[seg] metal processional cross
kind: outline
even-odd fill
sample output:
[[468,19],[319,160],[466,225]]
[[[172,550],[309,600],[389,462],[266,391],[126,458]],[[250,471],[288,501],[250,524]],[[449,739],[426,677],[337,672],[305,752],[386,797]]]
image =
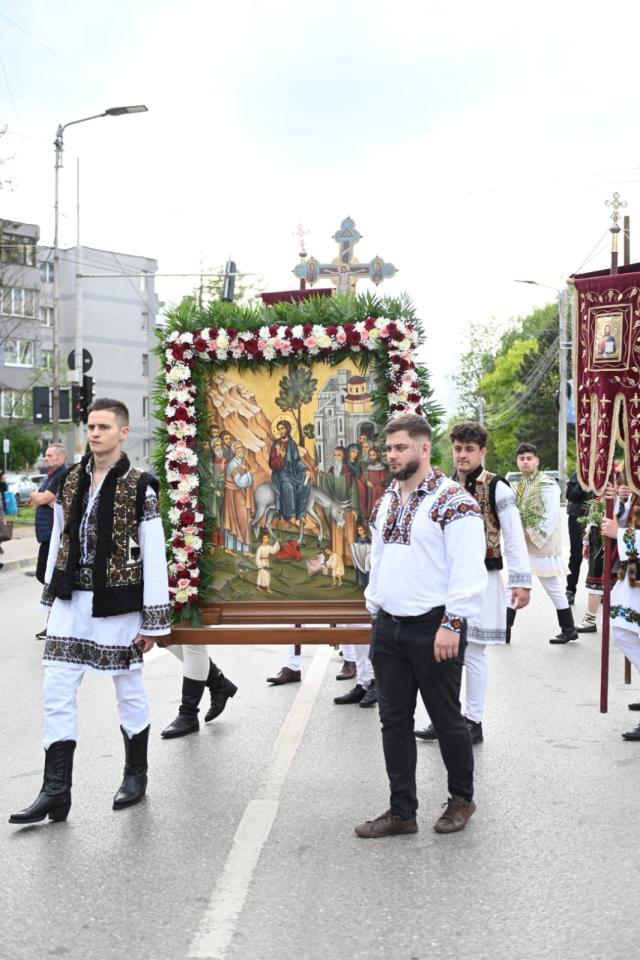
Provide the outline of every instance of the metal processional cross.
[[386,262],[378,254],[367,263],[360,263],[354,255],[353,248],[361,238],[352,219],[348,217],[342,221],[340,228],[334,235],[334,239],[339,245],[339,255],[330,263],[320,263],[315,257],[310,257],[295,267],[293,273],[300,279],[312,286],[322,278],[328,278],[336,287],[336,292],[341,295],[345,295],[355,290],[355,285],[359,279],[368,279],[377,285],[386,279],[395,275],[396,269],[394,265]]

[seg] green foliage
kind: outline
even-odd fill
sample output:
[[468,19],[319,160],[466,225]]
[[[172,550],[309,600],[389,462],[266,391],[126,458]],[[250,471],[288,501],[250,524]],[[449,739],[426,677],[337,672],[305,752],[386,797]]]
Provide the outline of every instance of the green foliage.
[[[12,471],[17,471],[35,463],[41,452],[41,443],[37,435],[16,424],[0,427],[0,440],[9,439],[10,443],[10,449],[7,459],[7,470]],[[4,465],[4,460],[0,461]]]
[[[474,325],[471,329],[469,350],[462,356],[459,369],[452,379],[457,388],[459,416],[478,419],[478,398],[483,397],[485,424],[489,432],[487,463],[490,469],[504,473],[514,468],[515,449],[519,442],[528,441],[537,446],[541,462],[553,464],[557,463],[558,421],[557,394],[559,388],[558,351],[558,308],[555,303],[534,311],[529,316],[513,320],[509,329],[498,338],[489,325]],[[569,442],[569,466],[575,458],[575,447]]]
[[305,446],[305,435],[302,425],[302,407],[312,401],[318,383],[317,379],[313,377],[309,368],[304,366],[292,366],[288,375],[283,376],[279,382],[279,393],[275,400],[276,405],[284,412],[290,411],[294,413],[298,427],[298,441],[300,445]]

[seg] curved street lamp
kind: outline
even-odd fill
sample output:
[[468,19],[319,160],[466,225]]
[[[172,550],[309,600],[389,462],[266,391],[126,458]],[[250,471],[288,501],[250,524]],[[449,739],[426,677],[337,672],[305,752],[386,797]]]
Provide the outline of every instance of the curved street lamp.
[[[54,442],[59,442],[60,406],[59,360],[59,285],[58,275],[59,265],[59,172],[62,166],[63,140],[64,132],[68,127],[106,116],[118,116],[137,113],[147,112],[148,108],[144,105],[133,105],[108,108],[102,113],[83,118],[63,124],[58,125],[54,142],[55,152],[55,189],[54,212],[54,265],[53,292],[54,296],[52,333],[53,341],[52,416],[52,429]],[[79,371],[80,383],[82,382],[82,351],[76,360],[76,371]]]

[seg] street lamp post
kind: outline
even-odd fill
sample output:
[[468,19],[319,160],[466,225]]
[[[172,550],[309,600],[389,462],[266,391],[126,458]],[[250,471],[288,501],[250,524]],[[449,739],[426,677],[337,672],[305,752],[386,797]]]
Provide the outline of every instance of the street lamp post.
[[[60,333],[59,300],[59,173],[62,166],[63,140],[64,132],[69,126],[108,116],[117,116],[128,114],[146,112],[148,108],[144,104],[109,108],[100,114],[90,116],[58,126],[54,142],[55,154],[54,220],[54,236],[53,319],[52,331],[53,345],[52,408],[52,424],[53,440],[58,443],[60,439],[60,351],[59,347]],[[79,357],[76,355],[76,377],[82,385],[82,348]]]
[[568,337],[568,292],[566,287],[562,289],[532,280],[516,280],[515,282],[542,287],[554,290],[558,296],[559,322],[559,387],[558,440],[558,477],[563,499],[566,491],[567,475],[567,389],[568,384],[567,375],[568,368],[567,357],[570,344]]

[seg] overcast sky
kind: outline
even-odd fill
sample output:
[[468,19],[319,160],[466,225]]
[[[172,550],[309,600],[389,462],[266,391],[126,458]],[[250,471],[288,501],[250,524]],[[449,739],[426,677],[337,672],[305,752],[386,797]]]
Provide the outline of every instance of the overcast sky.
[[[429,335],[423,356],[429,363],[440,398],[453,404],[445,376],[455,368],[469,322],[495,319],[496,326],[555,298],[554,290],[517,285],[519,277],[558,287],[571,272],[608,266],[608,212],[603,203],[618,189],[631,216],[632,258],[640,255],[633,238],[640,198],[640,136],[637,69],[640,4],[622,0],[615,7],[591,0],[536,3],[411,0],[326,0],[321,4],[255,0],[0,0],[0,125],[10,129],[0,142],[3,175],[14,180],[14,189],[0,192],[0,216],[39,223],[44,244],[53,240],[53,140],[57,126],[116,105],[145,103],[149,114],[96,120],[67,130],[61,186],[61,244],[75,244],[76,156],[81,163],[81,239],[87,245],[157,258],[161,273],[199,272],[202,257],[206,266],[220,264],[230,252],[241,270],[263,276],[267,289],[286,289],[297,285],[290,272],[297,262],[297,240],[291,235],[300,221],[308,228],[307,250],[324,262],[337,254],[332,236],[345,216],[352,215],[363,237],[355,252],[362,262],[379,253],[398,267],[397,276],[380,287],[386,293],[410,292]],[[159,297],[174,302],[198,281],[158,279]]]

